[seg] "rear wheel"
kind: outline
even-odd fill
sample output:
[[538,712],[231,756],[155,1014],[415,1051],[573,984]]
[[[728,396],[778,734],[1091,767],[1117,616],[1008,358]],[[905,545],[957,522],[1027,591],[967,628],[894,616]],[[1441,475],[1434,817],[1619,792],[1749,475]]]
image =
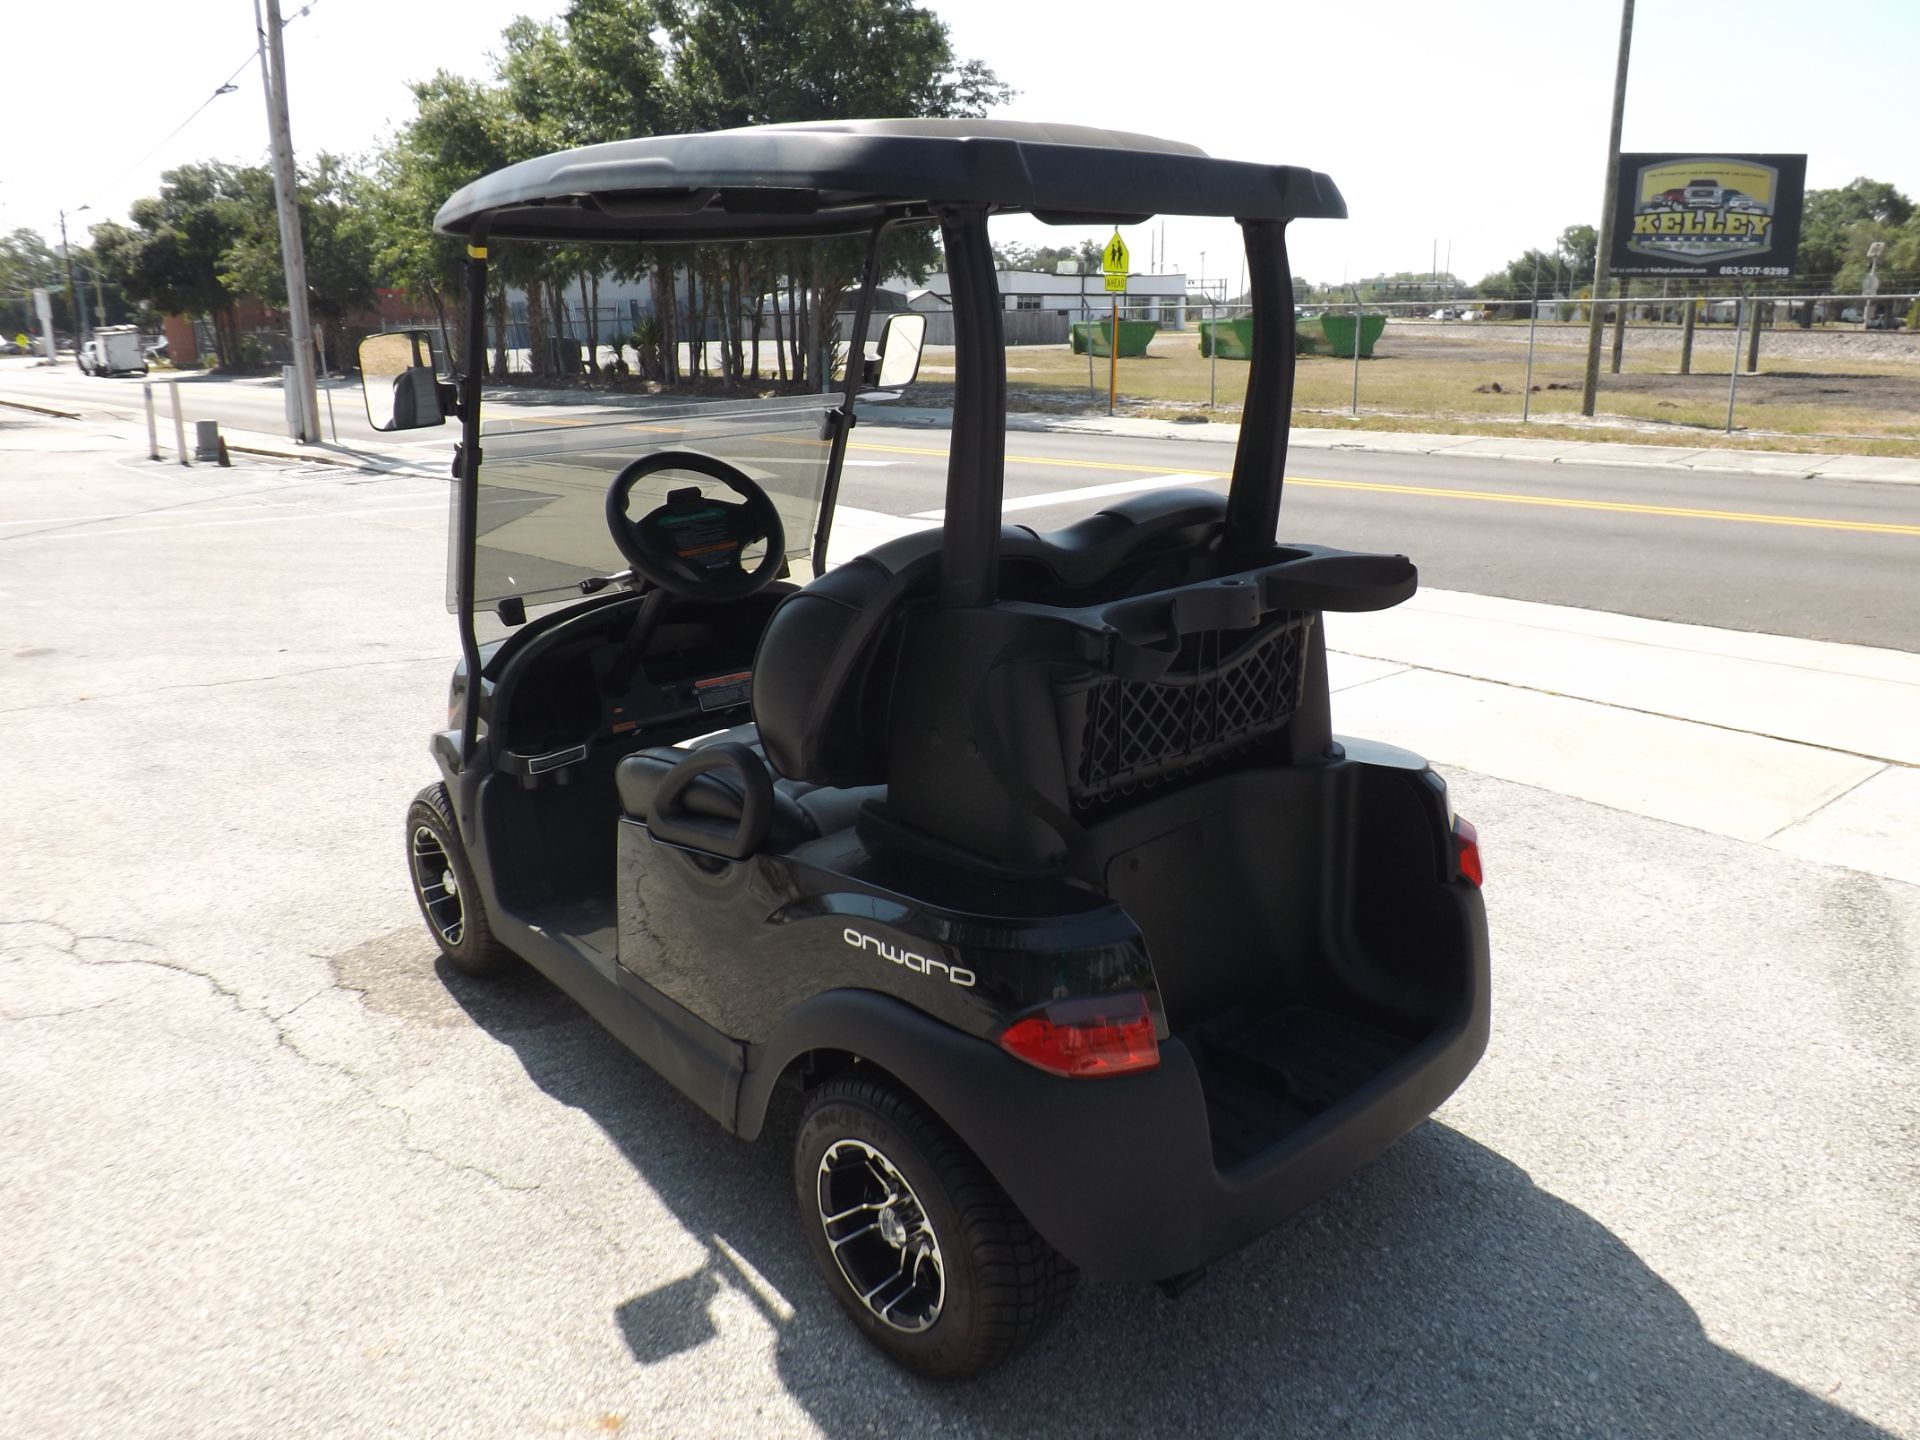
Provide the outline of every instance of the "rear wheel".
[[923,1105],[887,1080],[848,1075],[829,1081],[812,1094],[801,1120],[795,1154],[795,1181],[808,1245],[829,1287],[864,1336],[904,1368],[935,1378],[962,1378],[1001,1363],[1034,1339],[1069,1299],[1078,1273],[1038,1235],[971,1151]]
[[409,876],[421,913],[440,951],[457,970],[472,976],[495,975],[514,966],[518,959],[493,938],[444,784],[434,784],[421,791],[409,808],[407,819]]

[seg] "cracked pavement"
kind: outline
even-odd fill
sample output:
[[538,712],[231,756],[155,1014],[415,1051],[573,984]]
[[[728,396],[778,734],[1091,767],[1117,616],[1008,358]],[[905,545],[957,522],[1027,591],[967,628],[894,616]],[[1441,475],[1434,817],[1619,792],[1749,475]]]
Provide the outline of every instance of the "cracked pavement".
[[0,1434],[38,1437],[971,1435],[1920,1436],[1920,971],[1920,890],[1468,773],[1451,777],[1487,848],[1497,987],[1494,1042],[1484,1065],[1439,1116],[1349,1185],[1171,1302],[1150,1288],[1089,1286],[1036,1350],[978,1385],[930,1388],[883,1367],[854,1337],[812,1276],[794,1224],[786,1118],[756,1147],[732,1141],[536,977],[478,983],[439,968],[406,888],[400,815],[420,784],[455,645],[442,603],[445,489],[413,477],[316,476],[264,463],[190,472],[82,450],[0,457],[0,522],[89,522],[84,544],[47,534],[9,542],[0,574],[0,753],[12,758],[0,847]]

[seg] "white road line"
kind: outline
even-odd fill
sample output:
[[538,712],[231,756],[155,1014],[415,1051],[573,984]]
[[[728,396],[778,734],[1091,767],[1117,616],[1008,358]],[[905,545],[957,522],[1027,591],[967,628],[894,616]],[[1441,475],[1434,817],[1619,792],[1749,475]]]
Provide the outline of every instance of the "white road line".
[[[1216,486],[1226,483],[1222,477],[1183,472],[1171,472],[1144,478],[1008,499],[1001,506],[1002,514],[1080,501],[1176,486]],[[934,521],[944,520],[943,508],[915,513],[912,518]]]

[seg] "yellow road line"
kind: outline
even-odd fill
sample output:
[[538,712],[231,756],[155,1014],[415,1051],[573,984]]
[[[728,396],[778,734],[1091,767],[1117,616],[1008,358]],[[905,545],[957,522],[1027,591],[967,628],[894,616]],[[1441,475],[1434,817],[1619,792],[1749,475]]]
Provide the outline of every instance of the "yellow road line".
[[[1319,478],[1289,475],[1285,484],[1329,489],[1654,516],[1920,537],[1920,525],[1888,523],[1636,503]],[[1151,475],[1164,466],[1010,455],[1006,462]],[[941,457],[948,453],[945,449],[854,443],[848,448]],[[1230,471],[1182,470],[1181,474],[1229,479]],[[1061,495],[1062,504],[1071,501],[1070,492]]]

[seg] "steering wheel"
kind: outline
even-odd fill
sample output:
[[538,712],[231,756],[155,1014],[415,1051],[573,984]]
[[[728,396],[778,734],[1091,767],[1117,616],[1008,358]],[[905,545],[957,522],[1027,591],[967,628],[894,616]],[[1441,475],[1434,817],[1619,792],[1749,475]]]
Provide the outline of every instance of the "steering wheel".
[[[638,576],[677,596],[695,600],[720,601],[744,598],[776,579],[785,561],[785,534],[778,510],[767,492],[739,468],[713,457],[693,451],[662,451],[627,465],[610,485],[605,504],[612,539]],[[743,498],[740,503],[710,498],[694,486],[669,491],[666,502],[635,521],[628,516],[627,503],[635,484],[661,471],[686,471],[716,480]],[[741,562],[746,547],[764,539],[765,555],[750,571]]]

